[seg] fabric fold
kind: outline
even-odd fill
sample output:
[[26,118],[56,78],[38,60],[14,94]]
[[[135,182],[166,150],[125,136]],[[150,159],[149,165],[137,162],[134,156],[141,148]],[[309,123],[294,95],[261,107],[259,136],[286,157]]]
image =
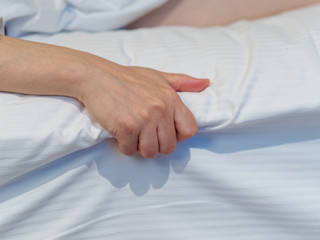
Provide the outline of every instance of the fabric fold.
[[[250,131],[250,129],[266,129],[265,133],[273,131],[292,131],[306,125],[318,129],[320,120],[320,67],[319,47],[320,43],[320,4],[311,7],[252,22],[242,21],[227,27],[215,27],[202,29],[183,27],[167,27],[129,31],[103,32],[91,34],[82,32],[62,33],[50,36],[44,35],[28,35],[25,39],[50,43],[78,49],[92,53],[121,64],[149,67],[168,72],[180,72],[203,78],[211,78],[211,87],[200,93],[179,93],[182,99],[195,115],[199,126],[199,131],[204,133],[236,131]],[[95,145],[110,136],[90,118],[81,104],[74,99],[59,97],[42,97],[0,93],[0,185],[18,176],[71,153]]]
[[164,4],[167,0],[150,0],[146,1],[128,0],[110,0],[106,1],[100,0],[87,1],[73,0],[20,0],[0,0],[0,15],[4,18],[7,30],[8,36],[18,37],[32,33],[40,33],[51,34],[63,31],[86,31],[90,32],[112,30],[124,27],[133,21],[154,9]]

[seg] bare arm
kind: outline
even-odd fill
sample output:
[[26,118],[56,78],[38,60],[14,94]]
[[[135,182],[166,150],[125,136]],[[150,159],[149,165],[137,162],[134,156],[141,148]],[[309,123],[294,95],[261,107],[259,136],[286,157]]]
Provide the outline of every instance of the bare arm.
[[60,95],[73,97],[81,101],[99,124],[115,137],[120,151],[127,155],[131,155],[139,151],[144,157],[153,158],[159,153],[168,154],[174,151],[177,141],[191,137],[197,130],[197,125],[192,114],[181,101],[175,91],[201,91],[209,85],[208,79],[199,80],[185,75],[165,73],[150,69],[138,67],[126,67],[106,60],[91,54],[62,47],[16,39],[0,35],[0,91],[39,95]]
[[225,25],[241,19],[254,19],[272,15],[279,13],[283,11],[297,8],[320,2],[320,0],[202,0],[198,1],[194,0],[169,0],[166,4],[138,20],[130,25],[129,28],[149,27],[167,25],[186,25],[190,26],[203,27],[217,25]]

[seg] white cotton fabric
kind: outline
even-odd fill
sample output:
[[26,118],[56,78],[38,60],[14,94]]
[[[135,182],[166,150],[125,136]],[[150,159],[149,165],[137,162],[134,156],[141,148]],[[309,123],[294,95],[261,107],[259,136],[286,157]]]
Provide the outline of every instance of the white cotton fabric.
[[55,33],[63,31],[71,31],[78,30],[94,32],[95,31],[110,30],[124,27],[133,21],[165,3],[168,0],[90,0],[86,1],[82,0],[0,0],[0,15],[4,18],[8,36],[18,37],[30,33]]
[[114,240],[141,239],[296,240],[318,240],[320,235],[319,221],[320,217],[320,89],[320,4],[254,22],[242,21],[227,27],[216,27],[204,29],[176,27],[89,34],[85,33],[65,33],[52,36],[30,35],[26,39],[62,45],[88,51],[122,64],[146,66],[169,72],[182,72],[199,77],[210,77],[212,86],[200,93],[180,93],[182,99],[194,114],[199,125],[199,133],[191,139],[179,144],[174,154],[149,160],[137,156],[127,157],[119,154],[113,142],[101,128],[93,122],[79,103],[71,98],[28,96],[0,93],[0,237],[4,239],[110,239]]

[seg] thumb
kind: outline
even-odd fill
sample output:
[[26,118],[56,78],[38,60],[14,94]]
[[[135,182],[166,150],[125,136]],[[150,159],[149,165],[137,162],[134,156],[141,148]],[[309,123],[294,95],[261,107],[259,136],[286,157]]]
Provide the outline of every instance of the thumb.
[[162,74],[170,85],[171,85],[171,87],[177,91],[188,92],[199,92],[203,90],[208,87],[210,83],[210,79],[201,79],[192,77],[184,74],[166,73],[162,72]]

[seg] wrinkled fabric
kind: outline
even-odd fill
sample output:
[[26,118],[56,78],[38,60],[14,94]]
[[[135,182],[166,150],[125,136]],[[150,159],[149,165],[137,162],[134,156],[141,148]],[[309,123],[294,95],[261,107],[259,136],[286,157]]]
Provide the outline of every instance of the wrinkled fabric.
[[[74,48],[92,53],[124,65],[133,65],[149,67],[168,72],[180,72],[199,77],[207,77],[211,79],[211,86],[201,93],[179,93],[183,101],[196,117],[200,132],[208,133],[244,127],[259,128],[260,125],[293,127],[303,125],[308,117],[308,126],[315,127],[320,121],[320,97],[319,93],[320,59],[319,55],[320,34],[318,25],[319,7],[314,7],[304,11],[298,11],[255,22],[240,22],[225,28],[216,27],[204,29],[181,27],[146,29],[131,31],[105,32],[92,34],[84,33],[65,33],[52,36],[34,35],[25,38],[29,40],[35,40]],[[16,94],[0,93],[0,168],[9,169],[0,173],[0,184],[9,181],[17,176],[71,153],[97,144],[110,135],[91,119],[82,105],[74,99],[65,97],[51,97],[29,96]]]
[[0,0],[0,15],[4,18],[8,36],[18,37],[30,33],[46,33],[50,34],[65,31],[99,31],[117,29],[125,26],[134,20],[154,9],[162,5],[167,0],[92,0],[88,1],[80,0]]
[[88,239],[135,240],[150,239],[165,240],[169,239],[188,240],[200,239],[209,240],[319,240],[320,198],[320,77],[320,4],[311,7],[252,22],[242,21],[227,27],[217,27],[202,29],[182,27],[167,27],[129,31],[104,32],[91,34],[82,32],[57,34],[52,36],[29,35],[25,39],[61,45],[86,51],[125,65],[134,65],[150,67],[169,72],[182,72],[198,77],[210,77],[211,87],[200,93],[179,93],[182,99],[196,117],[200,131],[195,137],[180,143],[173,154],[152,159],[144,159],[138,156],[127,157],[119,153],[113,140],[90,117],[80,103],[73,99],[64,97],[45,97],[0,93],[0,238],[8,240],[30,239],[35,240],[52,239],[71,240]]

